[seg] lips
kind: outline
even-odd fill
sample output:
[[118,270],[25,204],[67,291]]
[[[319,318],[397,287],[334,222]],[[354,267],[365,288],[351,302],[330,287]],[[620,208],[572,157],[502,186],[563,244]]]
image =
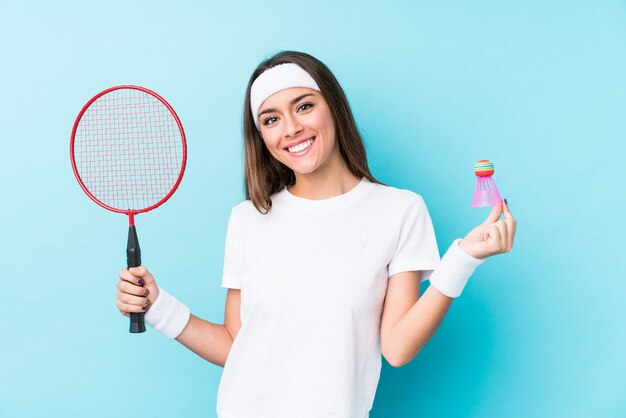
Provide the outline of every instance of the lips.
[[310,153],[315,144],[315,138],[310,138],[312,139],[307,140],[310,144],[308,147],[303,150],[296,152],[290,152],[287,148],[286,153],[292,158],[294,158],[298,159],[303,158]]
[[288,148],[290,148],[300,144],[308,141],[309,140],[315,140],[315,137],[308,137],[310,138],[306,138],[294,143],[289,145],[290,146],[285,147],[284,150],[288,151]]

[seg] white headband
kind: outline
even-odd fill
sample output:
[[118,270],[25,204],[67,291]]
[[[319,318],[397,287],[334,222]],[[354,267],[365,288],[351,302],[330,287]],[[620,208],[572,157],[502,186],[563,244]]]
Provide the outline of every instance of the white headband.
[[305,87],[321,91],[317,84],[310,74],[296,64],[292,63],[283,63],[275,66],[263,72],[252,84],[250,93],[251,111],[257,129],[260,130],[259,126],[258,113],[261,104],[270,96],[277,92],[288,88],[297,87]]

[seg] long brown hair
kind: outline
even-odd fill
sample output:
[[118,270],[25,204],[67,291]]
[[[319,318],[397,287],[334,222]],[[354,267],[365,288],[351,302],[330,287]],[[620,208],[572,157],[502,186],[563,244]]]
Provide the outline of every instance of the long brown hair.
[[243,115],[244,157],[244,170],[246,199],[250,199],[258,211],[265,215],[272,207],[271,195],[289,185],[295,184],[295,174],[290,168],[277,160],[271,155],[254,123],[251,112],[250,99],[251,86],[258,76],[268,69],[283,63],[295,63],[308,72],[320,88],[321,94],[328,103],[336,129],[336,135],[341,155],[351,173],[359,178],[364,177],[373,182],[383,184],[374,178],[369,171],[365,147],[359,133],[346,97],[339,83],[326,65],[309,54],[295,51],[283,51],[261,62],[251,75],[246,92]]

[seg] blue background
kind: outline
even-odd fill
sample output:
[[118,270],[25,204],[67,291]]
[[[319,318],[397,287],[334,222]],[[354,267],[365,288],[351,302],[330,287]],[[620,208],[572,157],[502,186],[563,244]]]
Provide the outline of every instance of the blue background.
[[275,0],[270,2],[2,2],[0,9],[1,232],[0,251],[0,417],[174,417],[214,417],[216,394],[222,369],[151,330],[139,336],[128,334],[128,320],[115,309],[117,274],[125,264],[126,217],[103,210],[85,196],[72,174],[69,156],[70,131],[76,115],[89,98],[111,85],[136,84],[153,89],[169,101],[181,118],[188,137],[189,157],[184,179],[173,198],[156,211],[136,217],[144,261],[162,286],[187,304],[195,315],[222,324],[226,291],[220,287],[226,222],[231,207],[243,199],[241,114],[247,78],[261,59],[286,48],[310,52],[329,66],[345,89],[365,141],[373,175],[388,184],[422,194],[435,225],[440,252],[485,219],[490,208],[472,209],[473,163],[488,158],[496,164],[494,179],[519,223],[513,251],[490,259],[476,271],[461,298],[455,301],[436,335],[410,364],[396,369],[385,363],[371,417],[626,417],[625,257],[624,253],[626,94],[626,3],[622,1],[526,1],[352,2]]

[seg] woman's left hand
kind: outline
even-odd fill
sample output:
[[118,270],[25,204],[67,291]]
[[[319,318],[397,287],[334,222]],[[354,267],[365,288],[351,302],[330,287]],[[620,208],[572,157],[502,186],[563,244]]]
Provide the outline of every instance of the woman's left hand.
[[[508,252],[512,249],[514,237],[516,229],[516,220],[508,209],[508,206],[503,200],[502,205],[495,206],[485,221],[467,234],[459,244],[464,251],[475,258],[482,259],[498,254]],[[503,213],[504,219],[498,220]]]

